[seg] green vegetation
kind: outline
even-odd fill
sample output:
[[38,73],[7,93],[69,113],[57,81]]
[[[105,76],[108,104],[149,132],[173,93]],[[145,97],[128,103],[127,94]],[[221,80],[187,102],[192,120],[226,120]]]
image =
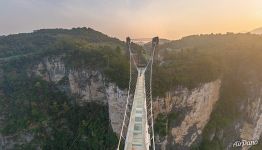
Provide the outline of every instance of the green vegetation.
[[105,46],[121,46],[121,49],[124,45],[124,43],[115,38],[111,38],[106,35],[94,30],[90,28],[82,28],[74,28],[70,30],[66,29],[45,29],[37,30],[32,33],[27,33],[5,36],[0,36],[0,58],[15,56],[36,53],[52,52],[57,51],[63,52],[64,51],[78,46],[82,48],[90,47]]
[[73,51],[68,52],[65,58],[64,57],[67,67],[69,68],[73,68],[78,69],[87,67],[91,69],[98,70],[99,70],[104,73],[108,80],[117,84],[121,89],[128,87],[129,71],[129,65],[127,57],[122,53],[124,51],[119,47],[115,47],[117,48],[113,49],[107,46],[102,46],[104,47],[99,47],[95,49],[86,49],[88,48],[83,49],[75,48],[75,50]]
[[90,28],[73,28],[72,30],[62,29],[46,29],[38,30],[32,33],[24,34],[20,34],[0,37],[0,62],[9,62],[4,65],[10,66],[10,62],[12,62],[12,65],[21,65],[25,63],[29,64],[36,61],[45,56],[52,56],[64,54],[67,67],[76,69],[87,68],[99,70],[103,72],[109,81],[115,82],[121,88],[126,88],[128,83],[128,78],[129,68],[127,56],[125,55],[124,48],[122,48],[126,45],[122,42],[114,38],[111,38],[101,33]]
[[[5,135],[10,135],[15,133],[26,132],[34,133],[35,139],[30,143],[23,145],[18,145],[16,149],[35,149],[36,144],[46,149],[114,149],[117,139],[110,126],[107,107],[105,106],[91,103],[82,107],[76,105],[76,97],[59,91],[55,83],[48,82],[36,77],[29,76],[27,72],[45,56],[51,57],[53,56],[62,55],[67,68],[78,69],[88,68],[101,71],[106,78],[107,82],[113,82],[123,89],[127,87],[129,70],[128,59],[124,50],[125,44],[117,39],[111,38],[101,33],[89,28],[75,28],[71,30],[60,29],[40,30],[26,34],[20,34],[0,37],[0,109],[8,114],[4,125],[0,132]],[[243,117],[238,105],[246,100],[249,87],[249,83],[261,85],[262,77],[262,36],[249,34],[232,34],[218,35],[210,34],[212,35],[189,36],[176,41],[166,43],[158,47],[158,53],[161,57],[156,59],[153,71],[153,91],[154,97],[159,96],[164,96],[167,91],[173,90],[181,86],[192,89],[203,83],[212,81],[218,78],[222,80],[220,99],[216,105],[209,122],[204,130],[202,143],[199,145],[194,145],[193,149],[212,149],[223,149],[223,142],[219,137],[216,132],[222,129],[230,128],[233,122]],[[167,128],[177,120],[178,116],[175,112],[167,115],[160,114],[156,120],[155,129],[156,133],[162,136],[166,135]],[[210,141],[208,137],[215,131],[215,137]],[[142,48],[136,45],[134,46],[140,50]],[[140,51],[142,57],[144,51]]]
[[[65,149],[76,150],[87,149],[94,150],[115,149],[117,138],[110,125],[108,110],[107,106],[91,103],[81,107],[76,104],[77,97],[61,92],[55,83],[45,81],[39,77],[29,76],[28,72],[30,72],[33,66],[38,63],[45,56],[52,57],[58,55],[62,55],[67,67],[77,69],[88,68],[98,70],[105,74],[107,80],[118,84],[122,88],[126,88],[128,81],[128,62],[123,51],[123,43],[119,40],[110,38],[98,32],[91,29],[81,28],[69,30],[56,29],[54,30],[41,30],[28,34],[11,35],[6,37],[0,37],[0,63],[0,102],[1,112],[7,114],[3,125],[0,130],[1,134],[14,137],[24,133],[31,133],[35,138],[29,143],[15,145],[17,149],[25,150],[34,149],[39,145],[42,149],[55,150],[67,150]],[[123,76],[127,77],[122,80],[118,79]]]
[[245,66],[250,66],[252,70],[260,71],[259,66],[261,63],[261,46],[262,36],[247,34],[229,34],[223,35],[219,34],[217,35],[209,35],[191,36],[183,38],[183,39],[168,43],[160,46],[158,53],[163,57],[160,63],[160,67],[156,67],[155,72],[155,79],[164,80],[164,85],[167,84],[166,89],[175,87],[179,85],[185,86],[190,88],[194,88],[200,83],[208,82],[218,78],[222,78],[226,73],[231,75],[240,67],[249,68]]
[[[176,87],[181,86],[187,87],[190,89],[194,88],[202,83],[209,82],[217,79],[221,79],[222,83],[220,91],[220,97],[210,118],[211,118],[204,130],[202,142],[198,145],[192,146],[192,149],[208,149],[225,149],[223,139],[219,138],[219,132],[222,128],[226,132],[228,129],[230,132],[224,133],[224,137],[228,138],[236,136],[230,131],[234,122],[238,121],[244,117],[243,113],[240,109],[241,104],[245,103],[249,95],[247,94],[251,86],[262,86],[262,60],[262,36],[249,34],[233,34],[229,33],[224,35],[220,34],[214,35],[215,34],[207,35],[191,36],[183,38],[182,39],[161,45],[158,52],[163,58],[156,64],[155,64],[153,89],[155,96],[161,95],[163,96],[166,91],[175,89]],[[215,137],[211,140],[208,138],[215,133]],[[158,131],[164,130],[164,125],[160,130]],[[157,120],[157,125],[161,120]]]
[[154,130],[156,134],[161,136],[162,137],[167,135],[167,129],[166,131],[167,125],[167,118],[165,114],[159,114],[157,117],[156,121],[155,119]]
[[11,135],[15,133],[21,133],[26,132],[31,133],[36,136],[33,141],[24,145],[17,145],[21,149],[36,149],[35,145],[40,145],[41,148],[50,150],[51,149],[57,150],[61,149],[73,149],[77,150],[82,149],[114,149],[117,139],[109,124],[108,111],[106,106],[91,103],[83,107],[75,106],[75,97],[69,97],[64,93],[59,91],[54,83],[49,83],[38,78],[25,76],[24,72],[18,72],[20,70],[7,68],[10,70],[6,70],[2,80],[1,89],[3,89],[1,97],[1,101],[0,105],[5,107],[1,110],[6,112],[8,115],[4,125],[0,132],[5,135]]
[[251,147],[250,150],[261,150],[262,148],[262,142],[261,138],[258,142],[258,144]]

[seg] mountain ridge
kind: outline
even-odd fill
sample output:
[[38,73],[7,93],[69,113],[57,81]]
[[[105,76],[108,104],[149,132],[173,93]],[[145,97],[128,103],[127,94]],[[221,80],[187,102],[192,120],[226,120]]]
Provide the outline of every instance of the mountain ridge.
[[[111,38],[92,29],[83,28],[67,29],[40,30],[33,33],[0,38],[0,56],[17,56],[24,53],[24,57],[14,57],[0,66],[0,107],[8,116],[2,117],[5,119],[0,131],[3,136],[13,135],[24,129],[28,129],[32,127],[39,127],[31,133],[26,134],[32,135],[34,140],[16,144],[23,149],[33,149],[37,146],[44,150],[62,149],[72,144],[72,138],[79,137],[73,146],[72,150],[85,149],[98,149],[107,147],[106,143],[111,143],[110,149],[115,149],[117,138],[118,125],[122,123],[121,115],[123,112],[127,85],[129,78],[129,71],[128,56],[121,52],[125,50],[125,42]],[[169,149],[183,149],[188,150],[193,148],[206,150],[215,149],[225,149],[232,146],[232,142],[237,139],[258,138],[262,132],[259,127],[261,113],[260,106],[262,79],[261,63],[262,57],[262,36],[246,33],[237,34],[229,33],[227,34],[194,35],[160,45],[157,49],[158,58],[154,65],[152,89],[154,101],[158,108],[153,111],[157,112],[155,124],[155,135],[159,138],[157,145]],[[241,129],[250,134],[241,134]],[[99,104],[89,105],[91,101]],[[108,95],[109,101],[105,100]],[[208,113],[203,112],[208,109]],[[26,139],[26,135],[21,138]],[[165,104],[169,105],[167,109]]]
[[250,32],[250,33],[255,34],[262,34],[262,27],[261,27],[254,29],[251,31]]

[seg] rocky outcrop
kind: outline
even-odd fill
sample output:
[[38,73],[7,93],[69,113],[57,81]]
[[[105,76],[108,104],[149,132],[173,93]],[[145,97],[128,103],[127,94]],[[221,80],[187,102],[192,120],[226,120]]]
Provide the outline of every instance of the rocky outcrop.
[[[261,134],[262,136],[262,87],[254,87],[249,89],[249,94],[246,107],[244,107],[245,119],[242,124],[242,128],[240,130],[240,138],[243,140],[248,140],[246,141],[255,140],[259,141]],[[249,146],[244,146],[243,149],[248,149],[251,147]],[[252,84],[255,85],[255,84],[256,83]]]
[[22,144],[31,142],[34,138],[34,135],[31,133],[27,131],[22,131],[18,133],[13,135],[7,136],[2,136],[0,133],[0,149],[6,150],[10,150],[15,149],[19,147],[19,145],[23,145]]
[[[219,100],[221,81],[217,80],[207,83],[203,83],[196,88],[191,90],[181,87],[171,91],[167,92],[165,98],[158,98],[154,100],[154,116],[155,118],[161,113],[169,115],[170,114],[175,113],[177,116],[168,121],[168,132],[167,136],[163,137],[156,135],[157,143],[159,149],[189,149],[192,145],[200,140],[203,130],[209,119],[214,107],[214,104]],[[38,64],[36,64],[32,74],[39,76],[48,81],[56,83],[60,89],[79,97],[77,101],[78,105],[83,105],[89,102],[95,102],[108,105],[109,116],[111,125],[115,133],[119,134],[121,130],[121,126],[126,103],[127,91],[119,89],[115,83],[105,83],[103,75],[100,71],[87,68],[76,69],[74,68],[67,68],[63,60],[62,54],[61,56],[45,58]],[[240,133],[240,138],[245,140],[252,139],[259,139],[262,132],[262,92],[261,88],[250,89],[250,94],[247,103],[243,104],[243,111],[247,117],[235,123],[235,130]],[[221,136],[225,135],[224,130],[220,130]],[[232,141],[228,146],[229,149],[232,145]],[[254,92],[254,89],[261,90]]]
[[162,146],[161,150],[167,148],[161,144],[170,145],[167,147],[175,147],[181,149],[188,149],[200,136],[205,126],[208,122],[215,103],[216,103],[219,98],[219,93],[221,81],[217,80],[212,82],[204,84],[192,90],[189,90],[185,88],[181,88],[167,94],[166,98],[162,99],[158,99],[155,103],[155,110],[158,111],[154,114],[161,113],[175,113],[179,114],[176,121],[169,120],[170,125],[168,141],[166,143],[167,137],[162,142],[158,141]]
[[118,88],[115,84],[111,83],[110,83],[106,90],[108,101],[109,115],[112,127],[114,132],[118,134],[119,135],[121,130],[122,120],[123,122],[125,108],[127,95],[127,91],[124,91]]
[[107,103],[106,96],[105,92],[106,92],[104,84],[104,81],[102,73],[96,70],[92,70],[88,68],[75,69],[73,68],[67,68],[65,67],[65,63],[63,61],[63,56],[57,56],[59,57],[54,57],[44,58],[42,62],[38,64],[37,64],[33,72],[37,75],[48,81],[51,81],[57,83],[59,87],[63,90],[70,92],[70,93],[79,97],[78,101],[77,101],[79,105],[83,105],[83,104],[88,102]]
[[[79,69],[67,68],[63,60],[63,55],[60,56],[43,58],[39,63],[34,65],[33,69],[28,72],[28,76],[38,76],[45,80],[50,82],[54,82],[61,90],[66,92],[77,97],[77,101],[78,105],[82,106],[86,103],[93,102],[98,103],[102,105],[108,105],[109,116],[111,124],[113,131],[119,134],[120,130],[126,103],[127,91],[119,89],[114,83],[105,83],[104,78],[101,72],[97,70],[93,70],[89,68],[83,68]],[[14,149],[15,145],[20,145],[26,143],[28,143],[34,139],[34,135],[27,131],[23,131],[13,135],[7,136],[3,136],[0,133],[0,149]],[[1,117],[5,116],[0,113],[0,126],[1,128],[1,122],[3,119]],[[1,76],[1,69],[0,71],[0,78]],[[1,89],[0,92],[1,95]]]
[[[56,57],[45,58],[35,67],[34,72],[37,75],[48,81],[51,81],[58,84],[63,90],[67,90],[72,94],[76,95],[80,98],[77,101],[79,105],[83,105],[88,102],[95,102],[104,104],[108,103],[110,121],[114,132],[119,134],[121,130],[121,126],[126,103],[127,91],[121,90],[113,83],[108,83],[106,86],[104,80],[102,73],[96,70],[91,70],[88,68],[74,69],[64,67],[66,66],[63,60],[63,56]],[[208,120],[213,108],[214,103],[218,100],[220,81],[216,81],[204,84],[197,88],[192,90],[189,90],[185,88],[181,88],[174,91],[170,91],[165,98],[160,98],[154,102],[155,117],[159,113],[173,112],[183,110],[184,118],[180,120],[179,124],[173,125],[169,136],[172,137],[165,141],[166,144],[170,144],[170,139],[172,139],[177,145],[189,147],[199,136]]]
[[51,81],[56,83],[60,86],[62,90],[66,90],[72,94],[79,97],[77,101],[79,105],[83,105],[88,102],[94,102],[104,104],[108,104],[109,114],[110,119],[113,131],[119,134],[121,128],[121,124],[123,119],[123,115],[125,110],[126,99],[127,95],[127,91],[119,89],[114,83],[105,83],[104,78],[101,72],[87,68],[78,69],[66,68],[63,60],[63,56],[54,57],[44,58],[41,63],[37,64],[33,72],[35,75],[39,76],[48,81]]

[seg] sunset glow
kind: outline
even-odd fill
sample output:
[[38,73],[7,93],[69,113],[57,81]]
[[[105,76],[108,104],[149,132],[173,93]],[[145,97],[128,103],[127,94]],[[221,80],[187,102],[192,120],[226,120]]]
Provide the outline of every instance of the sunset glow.
[[77,0],[73,1],[67,0],[6,0],[2,0],[0,7],[0,35],[4,35],[23,32],[30,32],[33,30],[43,28],[67,28],[87,26],[124,40],[127,35],[134,37],[151,37],[157,35],[164,38],[175,39],[188,35],[204,33],[246,32],[258,27],[262,26],[262,0],[219,0],[221,1],[213,0],[142,0],[101,0],[97,1],[85,0]]

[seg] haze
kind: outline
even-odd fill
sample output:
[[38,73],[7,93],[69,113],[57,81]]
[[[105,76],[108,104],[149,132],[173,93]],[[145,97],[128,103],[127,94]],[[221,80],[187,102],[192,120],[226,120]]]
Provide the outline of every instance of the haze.
[[255,28],[262,26],[262,0],[198,0],[92,0],[5,0],[0,0],[0,35],[5,35],[24,32],[30,32],[33,30],[44,28],[54,28],[91,27],[112,36],[123,39],[128,35],[134,37],[151,37],[157,35],[164,38],[173,39],[180,38],[184,36],[193,34],[210,33],[241,32],[247,32]]

